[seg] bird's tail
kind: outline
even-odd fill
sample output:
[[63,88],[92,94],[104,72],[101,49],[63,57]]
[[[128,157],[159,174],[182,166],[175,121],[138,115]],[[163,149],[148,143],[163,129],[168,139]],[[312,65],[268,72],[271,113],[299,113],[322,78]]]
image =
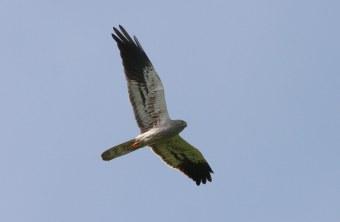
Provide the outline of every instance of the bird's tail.
[[137,139],[133,139],[116,146],[109,149],[104,152],[103,152],[101,156],[103,160],[108,161],[120,156],[127,154],[138,149],[142,147],[136,140]]

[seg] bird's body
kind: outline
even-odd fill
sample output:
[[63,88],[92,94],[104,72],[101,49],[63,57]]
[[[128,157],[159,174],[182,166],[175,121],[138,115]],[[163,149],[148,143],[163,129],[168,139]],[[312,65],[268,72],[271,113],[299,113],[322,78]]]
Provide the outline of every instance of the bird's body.
[[181,120],[169,120],[166,124],[162,125],[158,125],[143,133],[136,137],[136,141],[141,144],[145,146],[146,145],[151,145],[156,144],[164,140],[177,135],[187,126],[186,122],[185,122]]
[[137,123],[142,133],[135,138],[109,149],[102,154],[103,160],[110,160],[149,145],[155,153],[161,157],[164,162],[173,167],[181,171],[195,181],[197,185],[211,180],[211,173],[213,172],[201,153],[178,135],[188,124],[182,120],[171,120],[166,107],[164,92],[164,88],[159,77],[136,37],[132,39],[122,26],[119,26],[121,31],[115,28],[112,36],[117,43],[120,50],[128,86],[129,97],[132,105]]

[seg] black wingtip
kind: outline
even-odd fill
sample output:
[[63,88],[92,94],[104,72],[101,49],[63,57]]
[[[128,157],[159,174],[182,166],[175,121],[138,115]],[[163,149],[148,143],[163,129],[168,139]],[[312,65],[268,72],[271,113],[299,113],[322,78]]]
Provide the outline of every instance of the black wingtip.
[[114,27],[113,27],[113,31],[116,33],[120,31],[116,28]]
[[113,28],[114,33],[113,33],[120,41],[118,42],[121,42],[125,44],[132,45],[136,45],[136,44],[133,40],[129,34],[124,28],[123,26],[119,25],[119,29],[118,29],[114,27]]
[[122,41],[122,40],[118,38],[115,34],[111,33],[112,38],[118,43],[121,43]]
[[209,173],[212,173],[212,169],[211,168],[207,162],[194,163],[189,160],[185,158],[179,169],[190,178],[195,181],[195,182],[198,187],[201,183],[206,184],[207,181],[211,182],[212,180],[211,174]]

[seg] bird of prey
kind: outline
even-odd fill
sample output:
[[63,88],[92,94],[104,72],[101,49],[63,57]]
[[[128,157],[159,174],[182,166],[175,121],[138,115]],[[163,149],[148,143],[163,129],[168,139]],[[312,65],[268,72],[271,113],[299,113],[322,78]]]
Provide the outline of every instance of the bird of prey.
[[179,134],[188,124],[182,120],[171,120],[168,113],[165,100],[163,85],[152,64],[136,37],[132,39],[125,29],[119,25],[120,30],[113,28],[114,32],[112,36],[119,48],[124,70],[128,85],[128,90],[130,101],[132,105],[136,121],[142,133],[133,139],[111,148],[102,153],[102,159],[108,161],[136,150],[143,147],[148,146],[166,163],[170,166],[182,172],[195,181],[198,186],[201,182],[205,184],[207,180],[211,182],[211,174],[213,171],[199,150],[194,147],[182,138]]

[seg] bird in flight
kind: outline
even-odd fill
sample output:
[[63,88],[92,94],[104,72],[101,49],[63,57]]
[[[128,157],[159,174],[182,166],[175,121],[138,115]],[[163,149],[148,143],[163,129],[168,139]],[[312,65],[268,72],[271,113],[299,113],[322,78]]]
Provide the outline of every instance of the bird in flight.
[[136,121],[142,133],[133,139],[111,148],[103,152],[101,156],[103,160],[108,161],[136,150],[143,147],[148,146],[168,165],[182,172],[190,178],[195,181],[198,186],[201,183],[205,184],[207,180],[211,182],[211,174],[213,171],[199,150],[194,147],[182,138],[179,134],[188,124],[182,120],[171,120],[168,113],[166,105],[163,85],[152,64],[136,37],[132,39],[125,29],[119,25],[120,30],[113,28],[114,32],[112,36],[116,42],[120,52],[128,85],[128,90],[130,101],[132,105]]

